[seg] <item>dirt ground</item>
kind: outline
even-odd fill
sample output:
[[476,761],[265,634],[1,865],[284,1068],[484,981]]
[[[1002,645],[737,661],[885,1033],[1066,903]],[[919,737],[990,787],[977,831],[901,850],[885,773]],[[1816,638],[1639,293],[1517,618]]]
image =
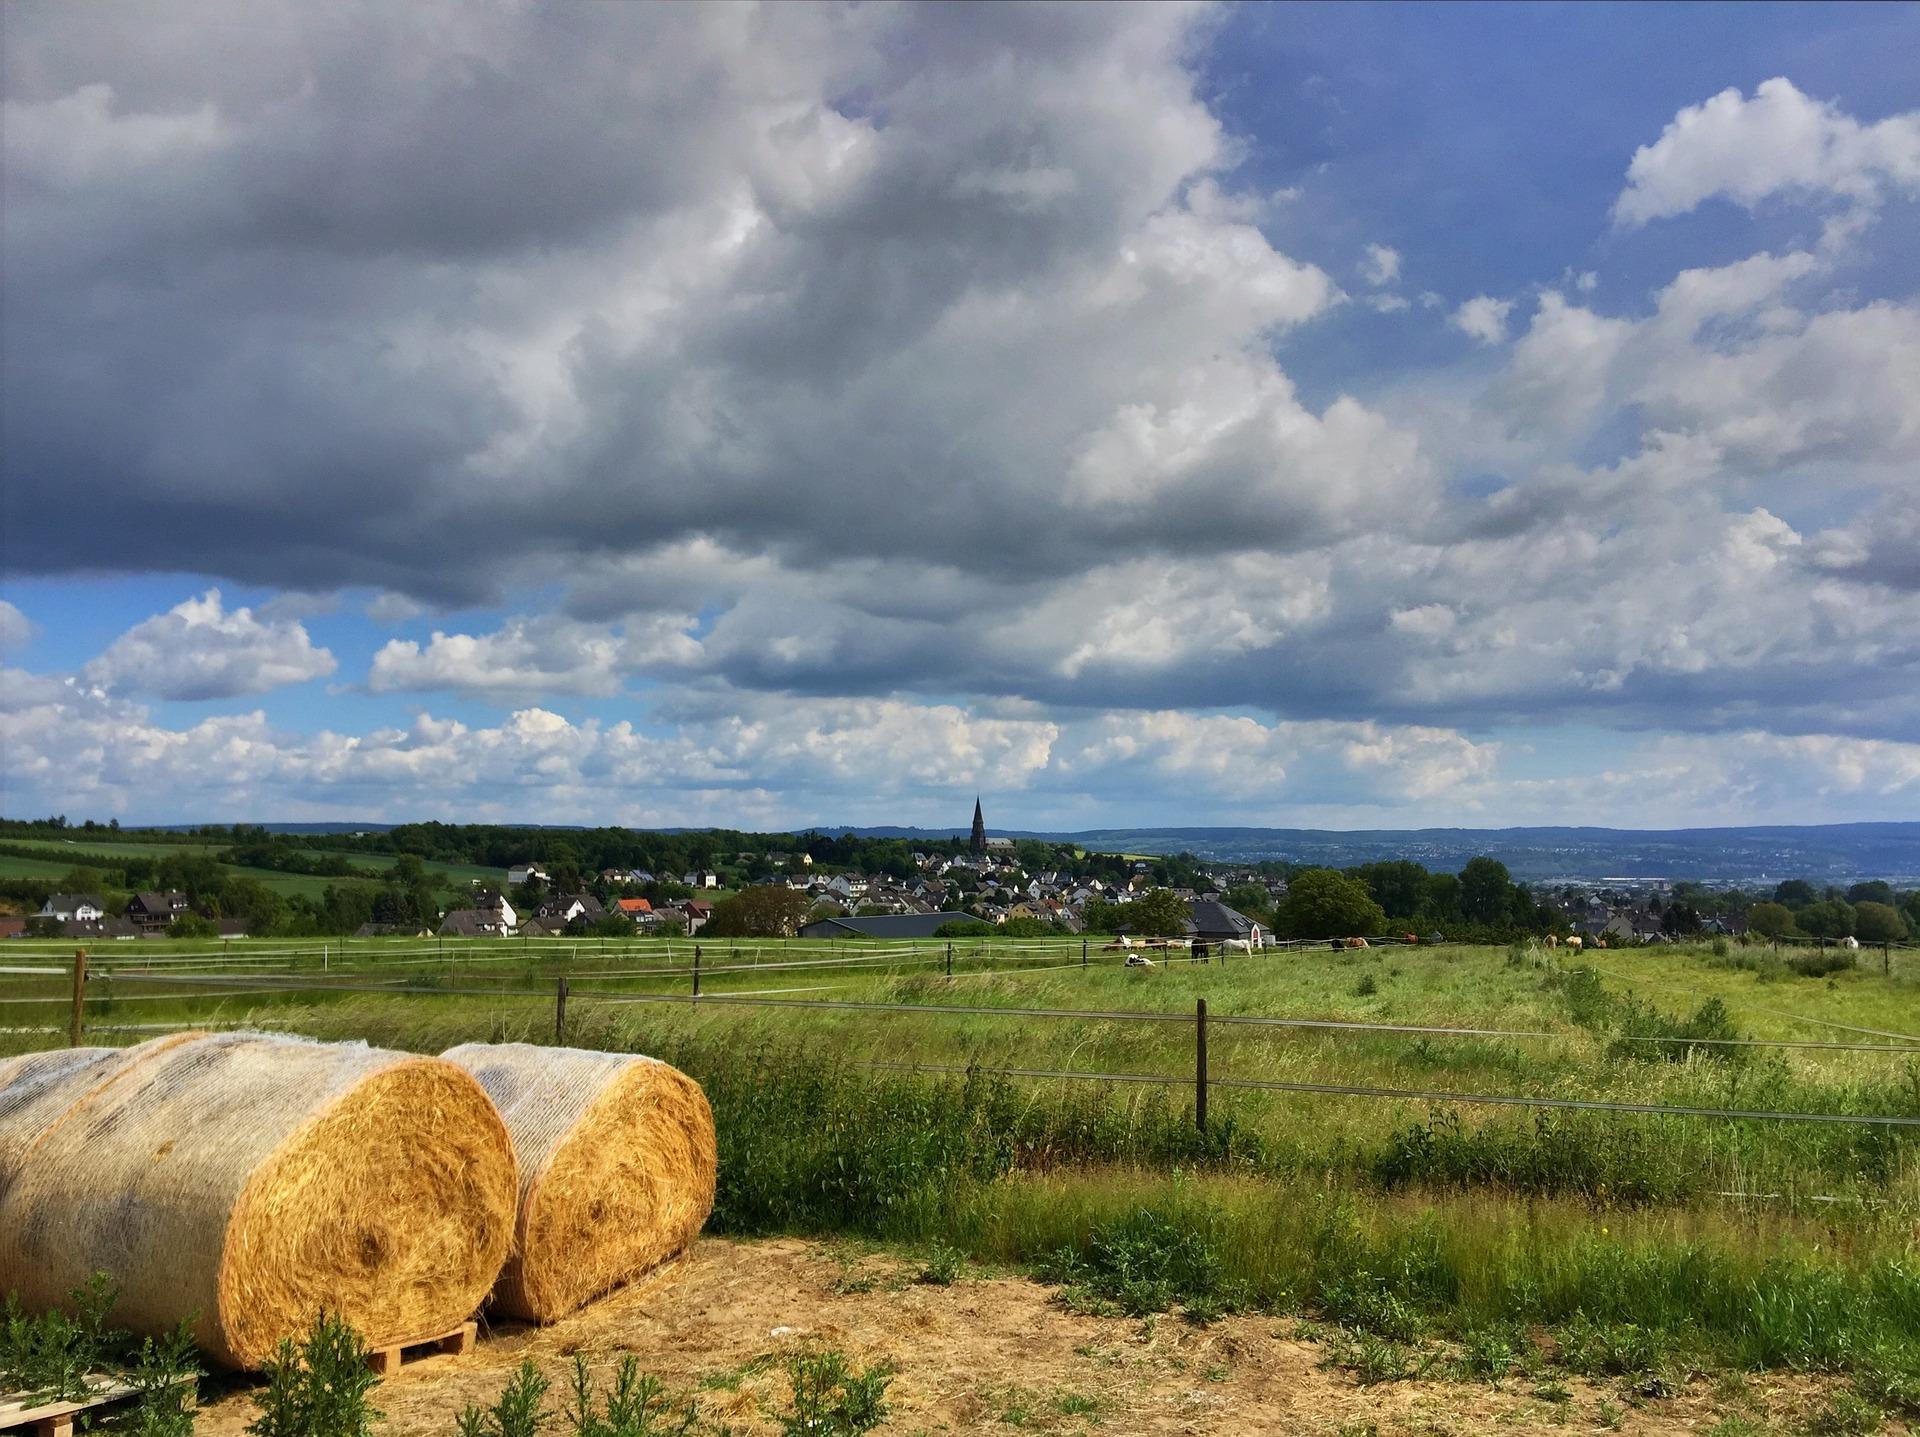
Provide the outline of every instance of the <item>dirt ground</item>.
[[[779,1357],[810,1346],[838,1347],[859,1363],[891,1362],[888,1433],[1292,1434],[1436,1434],[1588,1432],[1745,1434],[1804,1430],[1826,1404],[1820,1387],[1801,1378],[1760,1376],[1730,1383],[1696,1377],[1674,1395],[1648,1400],[1616,1384],[1562,1378],[1552,1387],[1516,1377],[1496,1386],[1421,1380],[1361,1386],[1346,1372],[1322,1365],[1323,1345],[1295,1340],[1291,1319],[1237,1317],[1198,1329],[1171,1317],[1150,1321],[1082,1316],[1060,1307],[1048,1288],[1019,1277],[965,1277],[946,1287],[914,1284],[916,1264],[814,1241],[704,1241],[669,1268],[551,1327],[496,1327],[467,1357],[437,1356],[410,1362],[373,1394],[392,1437],[450,1437],[462,1406],[492,1401],[508,1371],[529,1355],[555,1380],[552,1408],[574,1352],[584,1352],[601,1375],[629,1351],[676,1394],[697,1390],[703,1416],[743,1434],[775,1433],[788,1388]],[[212,1437],[238,1437],[257,1413],[246,1384],[207,1400],[197,1430]]]

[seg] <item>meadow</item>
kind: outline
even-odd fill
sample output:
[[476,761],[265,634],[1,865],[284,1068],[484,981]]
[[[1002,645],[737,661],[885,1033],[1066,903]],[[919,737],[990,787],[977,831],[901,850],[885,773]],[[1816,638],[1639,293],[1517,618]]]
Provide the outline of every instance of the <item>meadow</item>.
[[[714,1104],[723,1148],[716,1231],[850,1235],[1034,1271],[1095,1310],[1288,1311],[1335,1325],[1358,1363],[1413,1364],[1422,1343],[1517,1363],[1532,1331],[1580,1370],[1638,1370],[1676,1361],[1844,1370],[1893,1405],[1920,1394],[1920,954],[1903,949],[1840,966],[1761,948],[1611,950],[1573,958],[1533,946],[1293,950],[1128,969],[1119,955],[1070,943],[957,944],[949,977],[944,945],[702,944],[701,999],[692,999],[691,943],[332,943],[118,946],[95,955],[87,1015],[96,1041],[124,1041],[176,1024],[252,1025],[432,1052],[463,1039],[554,1041],[558,980],[566,979],[566,1042],[659,1055],[700,1079]],[[0,976],[0,1041],[17,1048],[61,1041],[68,980],[57,972]],[[1485,1104],[1485,1096],[1910,1121],[1896,1125]],[[1196,1000],[1208,1003],[1208,1125],[1194,1122]],[[61,949],[9,944],[9,964],[55,963]],[[1371,1094],[1234,1086],[1243,1083],[1375,1089]]]

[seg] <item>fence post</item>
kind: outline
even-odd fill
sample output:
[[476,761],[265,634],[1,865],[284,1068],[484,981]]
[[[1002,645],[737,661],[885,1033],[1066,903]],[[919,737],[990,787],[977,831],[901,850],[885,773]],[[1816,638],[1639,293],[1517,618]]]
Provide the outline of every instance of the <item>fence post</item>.
[[1196,1057],[1195,1080],[1195,1117],[1197,1129],[1204,1132],[1207,1124],[1208,1078],[1207,1037],[1207,1004],[1203,997],[1196,1000],[1195,1053]]
[[945,964],[945,973],[948,978],[952,977],[953,954],[953,945],[950,940],[946,945]]
[[555,1037],[556,1045],[565,1046],[565,1028],[566,1006],[568,994],[568,979],[562,976],[556,979]]
[[1083,938],[1082,951],[1082,967],[1088,966],[1088,951],[1089,947],[1087,939]]
[[69,1047],[81,1046],[84,1026],[85,985],[87,977],[87,953],[83,948],[76,950],[73,962],[72,989],[72,1001],[69,1030]]
[[701,949],[696,945],[692,967],[692,995],[696,997],[700,996],[700,975]]

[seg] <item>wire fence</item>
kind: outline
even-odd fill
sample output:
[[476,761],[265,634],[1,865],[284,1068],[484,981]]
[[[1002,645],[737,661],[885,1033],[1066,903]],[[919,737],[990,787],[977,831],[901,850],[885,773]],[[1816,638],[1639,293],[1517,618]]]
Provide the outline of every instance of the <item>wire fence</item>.
[[[1215,1075],[1209,1070],[1208,1028],[1287,1030],[1361,1036],[1552,1042],[1577,1036],[1568,1031],[1209,1013],[1203,997],[1192,1013],[1152,1009],[1094,1009],[792,997],[792,991],[688,993],[572,990],[579,975],[560,976],[551,990],[524,986],[427,983],[405,977],[379,982],[320,974],[251,975],[238,987],[232,972],[139,971],[124,969],[90,973],[82,956],[67,971],[47,964],[9,970],[72,979],[72,996],[9,997],[3,1001],[69,1005],[68,1041],[78,1044],[87,1032],[141,1034],[257,1023],[259,1018],[148,1023],[87,1023],[90,985],[152,985],[165,991],[142,995],[112,992],[107,1003],[183,997],[221,998],[283,994],[359,994],[401,999],[470,998],[554,1004],[556,1042],[566,1041],[568,998],[600,1005],[688,1005],[707,1009],[754,1008],[802,1014],[848,1013],[933,1018],[1191,1025],[1193,1040],[1192,1075],[1016,1066],[987,1066],[872,1059],[865,1067],[932,1073],[984,1072],[1015,1079],[1193,1086],[1196,1123],[1205,1127],[1208,1092],[1215,1090],[1288,1093],[1448,1105],[1483,1105],[1548,1110],[1580,1110],[1679,1118],[1833,1124],[1898,1129],[1920,1127],[1920,1115],[1812,1112],[1628,1101]],[[1868,1028],[1886,1042],[1765,1038],[1708,1038],[1619,1035],[1613,1041],[1661,1046],[1674,1052],[1694,1048],[1760,1048],[1872,1053],[1912,1063],[1920,1059],[1920,1036]],[[26,1025],[6,1031],[44,1035],[62,1031],[50,1025]],[[731,967],[734,973],[777,964]]]

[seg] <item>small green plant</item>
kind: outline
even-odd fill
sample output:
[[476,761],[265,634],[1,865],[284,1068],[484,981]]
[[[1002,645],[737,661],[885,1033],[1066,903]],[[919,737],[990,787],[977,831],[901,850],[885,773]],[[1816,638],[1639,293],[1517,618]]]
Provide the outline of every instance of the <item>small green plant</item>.
[[505,1383],[499,1396],[491,1407],[482,1409],[471,1403],[456,1417],[457,1437],[532,1437],[551,1417],[541,1409],[550,1384],[530,1358],[523,1361]]
[[126,1380],[140,1396],[128,1425],[122,1429],[138,1437],[191,1437],[195,1427],[194,1406],[197,1378],[201,1375],[190,1323],[184,1322],[163,1339],[144,1338]]
[[933,1251],[916,1275],[915,1281],[922,1284],[942,1286],[949,1286],[958,1278],[964,1263],[964,1255],[956,1249],[943,1243],[936,1245]]
[[300,1343],[284,1338],[266,1366],[268,1385],[255,1399],[261,1414],[247,1429],[254,1437],[370,1437],[373,1424],[383,1415],[371,1405],[368,1394],[380,1381],[368,1367],[368,1349],[360,1334],[340,1316],[323,1310],[316,1316],[306,1338]]
[[31,1317],[21,1307],[15,1294],[9,1294],[0,1316],[0,1391],[19,1392],[41,1402],[83,1399],[92,1391],[88,1379],[115,1366],[111,1353],[125,1340],[124,1334],[108,1330],[106,1323],[117,1293],[109,1277],[98,1272],[83,1285],[70,1291],[73,1316],[57,1310]]
[[1812,1418],[1807,1429],[1815,1437],[1864,1437],[1880,1431],[1883,1424],[1883,1414],[1877,1406],[1854,1392],[1841,1390],[1832,1393],[1825,1407]]
[[892,1376],[892,1367],[882,1363],[856,1372],[841,1351],[830,1349],[816,1352],[798,1354],[788,1360],[787,1369],[792,1388],[791,1411],[778,1417],[784,1437],[858,1437],[885,1421],[888,1411],[884,1398]]
[[1462,1349],[1457,1366],[1463,1376],[1495,1382],[1509,1373],[1516,1361],[1515,1345],[1510,1334],[1504,1330],[1489,1328],[1475,1328],[1468,1331],[1462,1339]]
[[1364,972],[1354,986],[1354,995],[1360,997],[1367,997],[1376,995],[1379,990],[1379,983],[1375,975],[1371,972]]
[[698,1412],[692,1402],[672,1403],[660,1378],[640,1373],[637,1359],[629,1353],[620,1360],[611,1386],[597,1407],[595,1386],[584,1354],[576,1354],[570,1385],[571,1402],[566,1414],[576,1437],[685,1437],[696,1429]]

